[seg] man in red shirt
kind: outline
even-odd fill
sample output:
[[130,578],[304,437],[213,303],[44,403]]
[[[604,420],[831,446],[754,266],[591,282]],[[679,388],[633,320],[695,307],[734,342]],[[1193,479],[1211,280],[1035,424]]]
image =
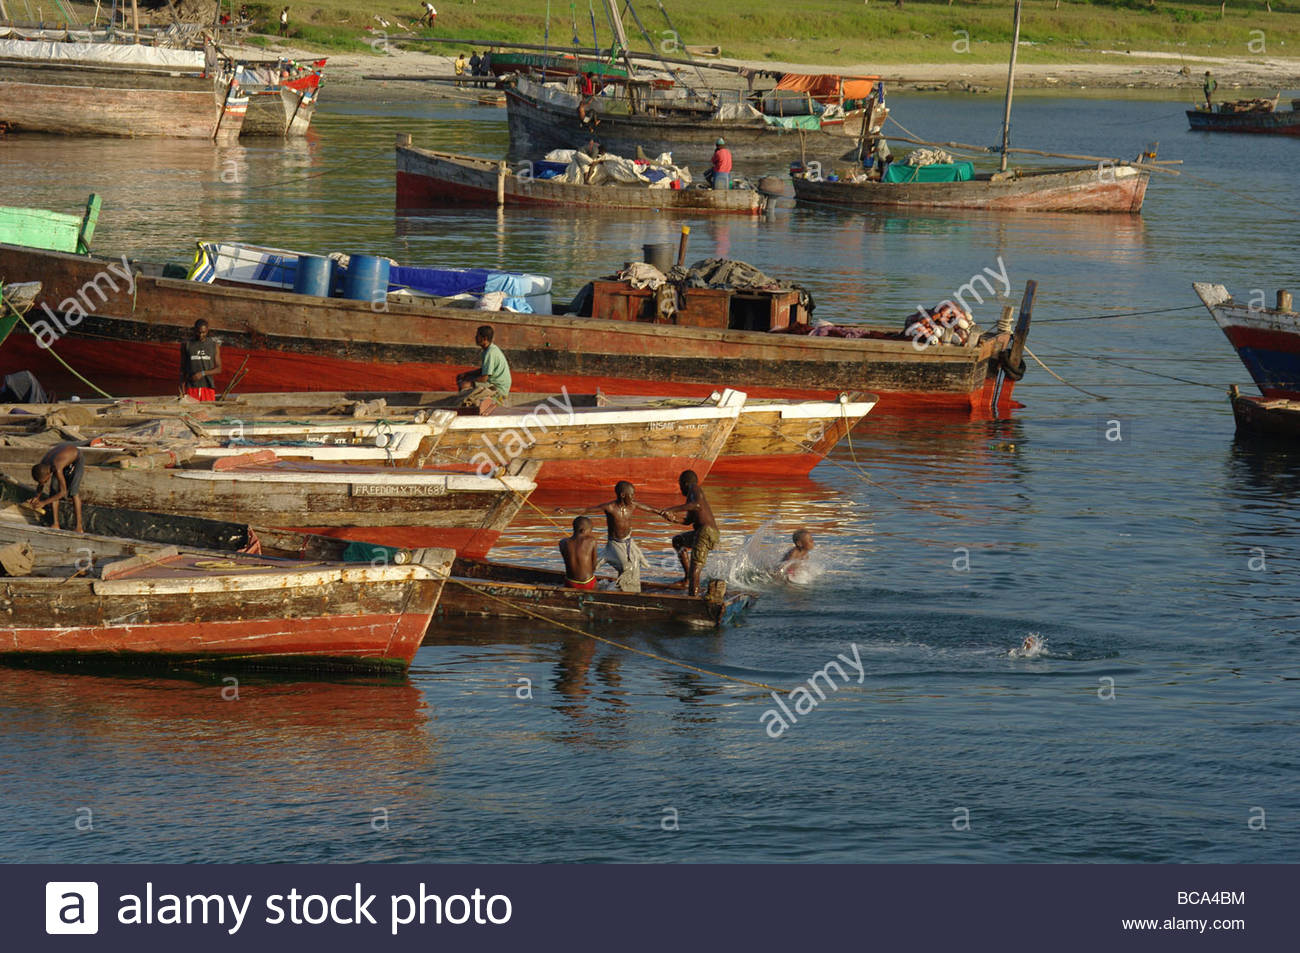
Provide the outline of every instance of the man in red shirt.
[[725,143],[725,139],[719,138],[716,141],[716,147],[711,160],[711,176],[712,188],[716,190],[726,190],[730,188],[730,183],[732,167],[732,156]]

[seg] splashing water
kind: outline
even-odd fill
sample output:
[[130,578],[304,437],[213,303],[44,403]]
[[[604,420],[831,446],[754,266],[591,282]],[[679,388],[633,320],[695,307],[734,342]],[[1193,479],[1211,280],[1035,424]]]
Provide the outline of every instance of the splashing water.
[[707,577],[725,579],[730,587],[753,589],[787,583],[803,586],[809,585],[828,570],[827,558],[820,549],[814,550],[806,559],[783,562],[784,555],[792,546],[790,534],[777,530],[775,519],[764,523],[751,535],[744,539],[738,551],[718,555],[711,560],[706,570]]
[[1013,658],[1039,658],[1047,652],[1047,641],[1036,632],[1028,634],[1020,647],[1009,650],[1008,655]]

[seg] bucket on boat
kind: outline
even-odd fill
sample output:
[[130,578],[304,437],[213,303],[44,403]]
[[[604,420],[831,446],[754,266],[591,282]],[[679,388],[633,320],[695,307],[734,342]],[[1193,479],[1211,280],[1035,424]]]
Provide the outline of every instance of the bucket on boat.
[[643,245],[643,260],[656,268],[661,272],[667,273],[673,266],[675,247],[672,243],[648,243]]
[[308,255],[299,255],[293,288],[294,293],[323,297],[330,297],[333,274],[333,261],[327,257]]
[[344,283],[343,298],[374,302],[386,300],[389,282],[390,262],[385,258],[367,255],[351,255]]

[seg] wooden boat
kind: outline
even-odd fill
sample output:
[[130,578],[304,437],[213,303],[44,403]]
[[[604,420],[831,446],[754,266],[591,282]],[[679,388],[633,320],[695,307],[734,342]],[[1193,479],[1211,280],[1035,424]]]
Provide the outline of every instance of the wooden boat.
[[[540,406],[564,404],[580,418],[594,408],[636,415],[649,412],[653,434],[670,428],[653,422],[664,409],[688,413],[684,420],[696,420],[694,410],[713,408],[725,400],[726,391],[703,398],[619,398],[602,394],[512,394],[509,405],[486,417],[453,415],[445,407],[454,396],[446,393],[310,392],[295,394],[241,394],[204,405],[178,400],[129,399],[113,402],[82,401],[76,406],[99,415],[85,433],[100,433],[102,428],[135,426],[163,417],[185,416],[221,441],[238,437],[244,443],[230,448],[231,453],[252,442],[274,443],[310,428],[313,458],[340,462],[417,465],[417,451],[427,431],[443,427],[445,417],[453,417],[448,427],[472,434],[495,419],[506,430]],[[746,400],[710,469],[701,461],[692,466],[702,477],[708,474],[780,476],[807,473],[876,406],[875,395],[844,395],[834,401]],[[604,488],[621,478],[658,487],[664,480],[633,477],[624,457],[602,450],[600,459],[591,459],[584,470],[563,481],[566,489],[597,484]],[[11,408],[0,404],[0,427],[29,425],[23,429],[44,430],[44,415],[68,405],[26,405],[21,416],[7,416]],[[530,458],[547,461],[537,478],[540,489],[555,488],[558,480],[549,474],[565,464],[549,458],[545,449],[536,444],[528,450]],[[353,411],[382,401],[382,422],[352,418]],[[294,447],[276,447],[277,456],[293,458]],[[479,452],[472,440],[460,456]],[[677,471],[666,470],[675,490]],[[446,459],[436,458],[433,463],[446,466]]]
[[1221,103],[1216,111],[1201,106],[1186,112],[1191,131],[1244,133],[1300,136],[1300,100],[1293,100],[1291,109],[1277,110],[1280,95],[1270,100],[1262,100]]
[[764,197],[754,189],[717,190],[691,187],[676,189],[629,185],[592,185],[539,178],[534,175],[535,163],[512,170],[505,162],[397,145],[396,200],[398,209],[428,209],[450,204],[487,205],[554,206],[753,215],[760,214],[766,205]]
[[[970,162],[951,162],[941,165],[912,168],[893,162],[880,180],[868,180],[860,165],[850,174],[831,181],[819,174],[800,173],[792,180],[798,201],[857,208],[969,209],[1003,211],[1140,213],[1151,174],[1143,159],[1155,160],[1154,149],[1131,162],[1103,159],[1092,165],[1046,168],[1008,169],[1008,156],[1014,152],[1054,157],[1077,158],[1009,147],[1010,119],[1021,19],[1021,0],[1016,0],[1007,87],[1005,97],[999,171],[975,173]],[[872,156],[877,143],[877,135],[864,136],[857,155]],[[945,142],[946,147],[990,152],[988,147]],[[902,136],[902,140],[924,145],[938,145]]]
[[100,195],[91,193],[82,216],[77,216],[39,209],[8,207],[0,206],[0,242],[71,253],[88,254],[101,207]]
[[[844,77],[826,74],[783,74],[772,94],[692,89],[686,82],[660,76],[647,78],[637,73],[623,21],[624,11],[615,0],[606,0],[607,16],[616,40],[608,60],[623,59],[624,77],[600,70],[596,94],[584,98],[571,74],[566,88],[546,83],[555,65],[544,59],[539,71],[529,76],[520,71],[504,81],[512,154],[539,155],[557,148],[577,148],[594,133],[611,153],[633,155],[639,146],[648,154],[672,153],[679,161],[708,160],[717,138],[723,137],[736,154],[751,159],[800,156],[807,148],[843,149],[859,139],[863,121],[871,132],[878,131],[888,113],[872,94],[879,77]],[[789,109],[785,94],[805,107]]]
[[208,666],[404,672],[424,638],[455,555],[447,550],[424,550],[406,565],[356,565],[288,560],[49,529],[15,515],[13,506],[0,521],[0,546],[25,543],[34,559],[29,573],[6,575],[0,588],[0,661],[10,663],[144,665],[172,667]]
[[572,623],[588,622],[634,624],[671,622],[700,627],[717,627],[734,622],[757,598],[752,593],[728,593],[724,580],[713,580],[703,595],[691,596],[666,584],[643,583],[642,593],[627,593],[607,588],[590,591],[565,587],[563,572],[458,558],[435,615],[439,619],[459,616],[534,619],[539,615],[554,621]]
[[95,136],[189,138],[232,141],[239,136],[248,105],[233,67],[210,65],[203,50],[185,50],[104,42],[50,42],[0,37],[0,123],[16,131]]
[[[495,409],[490,415],[462,414],[445,406],[458,398],[439,394],[422,409],[388,406],[376,412],[379,420],[306,415],[302,406],[287,409],[281,400],[278,411],[293,410],[292,418],[269,416],[253,402],[221,402],[219,419],[201,422],[206,437],[195,438],[185,426],[178,426],[197,459],[221,459],[246,454],[253,449],[267,449],[283,460],[306,460],[344,465],[461,470],[489,476],[521,454],[542,465],[535,482],[545,490],[606,489],[621,478],[653,492],[675,492],[679,473],[692,468],[703,480],[731,435],[746,401],[745,393],[726,389],[715,401],[693,402],[685,406],[577,406],[567,394],[540,396],[533,401]],[[105,416],[93,429],[95,447],[120,447],[122,435]],[[190,420],[201,421],[206,407],[168,402],[161,410],[199,411]],[[147,404],[132,409],[147,416]]]
[[[722,110],[713,99],[681,94],[680,90],[658,88],[653,81],[628,80],[605,87],[610,92],[585,103],[577,94],[558,91],[525,77],[518,77],[504,85],[512,155],[539,155],[558,148],[576,148],[594,134],[610,152],[633,155],[638,147],[650,156],[668,152],[680,161],[708,161],[720,136],[735,154],[751,160],[800,157],[806,151],[843,151],[859,141],[862,121],[868,122],[870,132],[878,132],[888,111],[874,104],[832,112],[830,119],[818,115],[792,116],[767,116],[745,103],[732,103],[729,111]],[[845,81],[874,84],[876,77],[852,77]]]
[[1277,308],[1264,308],[1262,300],[1238,304],[1223,285],[1194,281],[1193,288],[1233,346],[1265,398],[1273,399],[1300,400],[1300,312],[1293,310],[1291,295],[1283,290],[1277,293]]
[[1150,174],[1134,164],[1060,168],[1016,169],[1006,173],[982,172],[965,181],[896,183],[876,181],[851,182],[795,177],[793,181],[795,196],[801,202],[859,208],[940,208],[1000,211],[1088,212],[1138,213],[1142,208]]
[[[473,339],[484,312],[440,306],[424,300],[391,301],[381,310],[369,302],[315,297],[255,288],[234,288],[131,272],[128,281],[113,271],[122,261],[0,244],[0,275],[41,275],[43,290],[30,320],[33,330],[11,334],[0,352],[8,366],[26,368],[68,393],[82,388],[49,349],[111,393],[174,394],[178,342],[201,317],[222,342],[224,367],[234,370],[247,362],[243,386],[250,391],[335,389],[417,391],[432,387],[454,389],[454,374],[480,361]],[[689,289],[687,307],[668,325],[641,319],[651,293],[617,282],[603,282],[608,307],[596,317],[495,313],[490,319],[509,358],[516,390],[539,393],[604,391],[624,395],[707,396],[721,380],[756,397],[835,400],[840,393],[871,392],[881,399],[876,412],[928,408],[988,413],[1007,408],[1024,363],[1018,351],[1027,336],[1033,296],[1028,287],[1017,326],[988,330],[974,345],[938,344],[920,349],[902,332],[880,331],[859,339],[771,333],[773,322],[789,314],[786,292],[737,294],[717,289]]]
[[[375,467],[350,467],[292,461],[248,462],[226,461],[210,469],[191,468],[133,469],[130,454],[88,449],[82,492],[85,499],[101,505],[156,513],[238,521],[279,530],[358,540],[407,549],[450,548],[469,557],[482,557],[488,552],[536,487],[533,477],[541,465],[531,461],[513,461],[503,474],[491,477],[433,471],[397,471]],[[0,473],[18,483],[29,483],[31,465],[40,458],[41,448],[0,447]],[[134,465],[150,465],[155,459],[148,456]],[[103,465],[115,453],[118,466]]]
[[309,129],[318,101],[322,76],[318,69],[297,78],[282,81],[278,79],[264,83],[240,83],[248,99],[247,113],[240,133],[242,137],[274,137],[283,138],[305,136]]
[[1229,391],[1230,402],[1233,410],[1237,432],[1272,438],[1287,438],[1292,441],[1300,440],[1300,400],[1264,397],[1241,394],[1234,384]]

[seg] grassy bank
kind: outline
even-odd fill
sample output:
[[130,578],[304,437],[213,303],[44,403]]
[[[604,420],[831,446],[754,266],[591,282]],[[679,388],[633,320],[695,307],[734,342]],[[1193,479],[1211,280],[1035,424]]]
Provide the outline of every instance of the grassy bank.
[[[904,0],[900,7],[891,0],[743,0],[663,0],[671,26],[656,0],[637,0],[635,7],[646,34],[629,15],[627,25],[633,48],[681,55],[680,45],[720,46],[725,57],[770,61],[826,64],[988,63],[1005,61],[1012,31],[1011,0]],[[1104,50],[1137,50],[1176,54],[1260,58],[1300,56],[1300,0],[1271,0],[1272,13],[1264,0],[1229,0],[1222,18],[1217,0],[1174,2],[1157,0],[1029,0],[1024,5],[1021,58],[1030,63],[1094,62],[1104,59]],[[384,35],[407,33],[420,13],[419,0],[315,0],[297,5],[290,0],[291,38],[297,46],[328,50],[369,51],[382,44]],[[463,45],[401,43],[411,48],[454,54],[490,40],[541,44],[548,40],[547,0],[442,0],[435,29],[415,31],[421,36],[465,39]],[[550,0],[549,44],[558,47],[571,47],[575,30],[584,45],[592,45],[591,9],[595,9],[596,35],[604,48],[612,39],[602,0]],[[265,33],[276,34],[280,3],[245,4]]]

